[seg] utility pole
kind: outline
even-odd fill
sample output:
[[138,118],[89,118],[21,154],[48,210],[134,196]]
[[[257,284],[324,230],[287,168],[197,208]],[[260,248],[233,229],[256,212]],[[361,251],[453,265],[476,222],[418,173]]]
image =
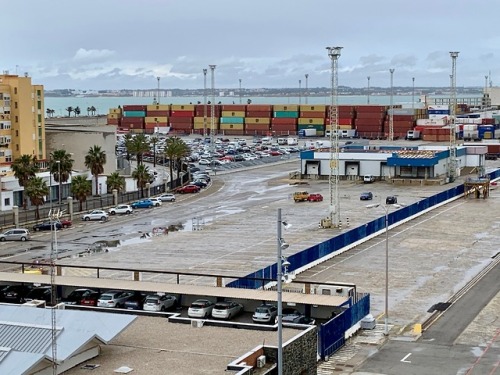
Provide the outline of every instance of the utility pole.
[[212,161],[211,163],[214,174],[216,169],[214,157],[215,157],[215,116],[214,118],[215,112],[215,77],[214,77],[216,65],[209,65],[211,72],[211,94],[212,98],[211,103],[211,116],[210,139],[210,145]]
[[203,130],[203,136],[206,137],[207,135],[207,69],[203,69],[204,79],[204,111]]
[[394,121],[393,112],[394,112],[393,105],[393,74],[395,70],[396,69],[392,68],[390,70],[390,114],[389,129],[389,133],[388,140],[392,142],[394,139],[394,126],[393,119]]
[[242,80],[240,77],[239,82],[239,104],[242,104]]
[[450,159],[448,165],[448,176],[449,182],[453,182],[455,180],[456,176],[457,163],[456,154],[457,145],[456,140],[456,118],[455,120],[457,100],[456,93],[456,62],[459,52],[450,52],[450,56],[452,60],[451,88],[450,93],[451,93],[450,104],[450,143],[449,147],[450,151],[449,157]]
[[299,93],[298,97],[299,101],[299,105],[301,105],[301,82],[302,82],[299,78]]
[[309,94],[308,89],[308,80],[309,74],[305,74],[305,103],[307,106],[308,102],[308,98]]
[[159,106],[160,102],[160,78],[158,75],[157,80],[157,103]]
[[369,106],[370,102],[370,76],[368,76],[367,79],[368,84],[367,87],[367,103]]

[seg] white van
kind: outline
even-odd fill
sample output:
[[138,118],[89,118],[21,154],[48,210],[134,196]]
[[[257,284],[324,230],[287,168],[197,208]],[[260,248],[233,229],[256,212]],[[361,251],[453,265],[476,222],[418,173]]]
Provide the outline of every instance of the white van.
[[363,182],[366,183],[373,183],[375,181],[375,177],[372,175],[364,175],[363,178]]

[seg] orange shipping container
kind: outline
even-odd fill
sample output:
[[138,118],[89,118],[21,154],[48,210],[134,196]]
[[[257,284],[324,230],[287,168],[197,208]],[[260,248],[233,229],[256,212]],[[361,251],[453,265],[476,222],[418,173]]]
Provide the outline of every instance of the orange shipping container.
[[188,105],[171,105],[171,111],[193,111],[193,113],[195,109],[195,105],[191,105],[192,104]]
[[246,117],[244,120],[245,124],[263,124],[268,125],[271,123],[271,119],[269,118],[256,118]]
[[300,117],[307,118],[325,118],[326,115],[325,112],[313,111],[301,111],[300,113]]
[[222,113],[221,117],[245,117],[245,111],[227,111],[223,110]]
[[246,106],[246,111],[249,112],[254,112],[252,111],[261,112],[272,112],[272,105],[261,105],[251,104]]
[[326,105],[300,105],[300,111],[303,112],[320,112],[325,113],[326,111]]

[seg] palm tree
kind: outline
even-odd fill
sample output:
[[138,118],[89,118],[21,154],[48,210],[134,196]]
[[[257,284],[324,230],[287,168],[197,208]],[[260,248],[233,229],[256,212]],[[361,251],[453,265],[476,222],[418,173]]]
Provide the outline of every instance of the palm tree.
[[144,189],[149,182],[151,178],[151,174],[149,172],[149,168],[141,164],[137,166],[137,167],[132,173],[132,178],[137,181],[137,185],[138,189],[141,189],[141,197],[144,197]]
[[119,192],[120,192],[125,189],[125,178],[122,176],[117,172],[112,172],[107,178],[107,183],[108,191],[111,191],[115,189]]
[[169,161],[170,177],[170,188],[173,189],[173,185],[174,181],[173,176],[173,170],[174,162],[177,166],[177,162],[190,154],[190,149],[188,145],[184,141],[178,137],[171,137],[167,139],[166,144],[165,150],[164,152]]
[[47,117],[51,117],[52,111],[50,108],[47,108],[46,111]]
[[106,163],[106,155],[105,151],[101,150],[101,146],[95,145],[90,147],[84,161],[85,166],[88,168],[95,179],[96,193],[96,197],[98,194],[98,176],[104,172],[104,166]]
[[70,117],[72,112],[74,111],[73,107],[70,106],[66,108],[66,110],[68,113],[68,117]]
[[49,194],[49,189],[46,183],[42,177],[32,177],[28,182],[25,188],[26,195],[30,198],[31,204],[36,206],[35,217],[36,221],[40,219],[39,206],[44,204],[44,197]]
[[[18,180],[19,185],[25,187],[28,183],[30,179],[35,177],[37,172],[39,172],[39,168],[38,163],[36,157],[27,154],[22,155],[13,162],[11,166],[14,175]],[[27,205],[27,198],[23,195],[23,208],[26,209]]]
[[63,148],[58,150],[54,150],[50,155],[49,169],[50,173],[54,176],[54,180],[59,183],[59,191],[58,200],[60,205],[61,201],[62,183],[68,181],[71,175],[73,167],[74,160],[71,158],[71,154],[67,153]]
[[137,134],[132,138],[128,145],[126,142],[127,151],[136,155],[138,165],[141,165],[143,161],[143,154],[150,151],[150,145],[148,140],[144,134]]
[[154,136],[150,138],[150,142],[153,147],[153,159],[154,157],[153,164],[154,169],[156,166],[156,144],[157,144],[159,140],[158,137]]
[[92,186],[91,181],[84,176],[78,175],[72,179],[71,191],[73,195],[79,202],[79,211],[83,211],[83,202],[86,201],[87,196],[92,193]]
[[81,111],[79,107],[77,107],[79,106],[75,107],[73,111],[74,111],[75,115],[75,117],[78,115],[80,115]]
[[131,158],[130,155],[131,152],[128,150],[132,149],[133,146],[132,145],[133,136],[129,133],[127,133],[124,138],[124,143],[126,150],[126,159],[129,163]]

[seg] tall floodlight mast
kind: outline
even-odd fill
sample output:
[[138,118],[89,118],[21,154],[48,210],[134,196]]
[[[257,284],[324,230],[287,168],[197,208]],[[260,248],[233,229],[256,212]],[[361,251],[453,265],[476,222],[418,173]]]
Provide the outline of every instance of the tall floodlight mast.
[[204,112],[203,127],[203,136],[206,137],[207,135],[207,69],[203,69],[204,81],[204,107],[203,114]]
[[308,96],[309,95],[308,88],[308,80],[309,74],[305,74],[305,103],[307,106],[308,102]]
[[329,217],[333,226],[337,228],[340,226],[340,215],[339,192],[338,186],[339,184],[339,146],[338,111],[338,59],[340,56],[342,47],[326,47],[329,56],[331,60],[331,99],[329,116],[330,126],[330,165],[329,186],[330,198]]
[[212,161],[212,169],[215,173],[215,118],[214,114],[215,110],[215,78],[214,74],[216,65],[209,65],[211,72],[211,116],[210,139],[210,145]]
[[389,131],[388,140],[393,142],[394,138],[394,119],[393,115],[394,111],[393,104],[393,76],[395,69],[391,67],[390,72],[390,106],[389,127]]
[[450,151],[448,167],[448,174],[449,182],[453,182],[456,177],[457,162],[456,155],[457,142],[456,144],[456,122],[455,118],[456,114],[457,99],[456,88],[456,60],[458,56],[459,52],[449,52],[452,59],[452,67],[451,82],[450,95],[451,93],[450,102],[450,143],[449,145]]

